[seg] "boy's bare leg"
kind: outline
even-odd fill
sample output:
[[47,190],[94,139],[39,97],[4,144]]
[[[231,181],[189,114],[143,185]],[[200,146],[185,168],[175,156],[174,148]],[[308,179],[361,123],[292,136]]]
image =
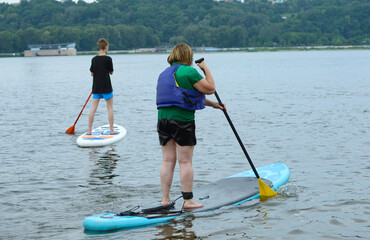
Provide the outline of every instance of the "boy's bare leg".
[[92,105],[89,116],[88,126],[88,130],[87,134],[91,135],[93,120],[94,122],[94,117],[99,104],[100,99],[93,99]]
[[116,134],[116,132],[114,130],[114,121],[113,104],[113,97],[107,100],[106,101],[108,113],[108,117],[110,128],[110,134],[113,135],[111,134]]

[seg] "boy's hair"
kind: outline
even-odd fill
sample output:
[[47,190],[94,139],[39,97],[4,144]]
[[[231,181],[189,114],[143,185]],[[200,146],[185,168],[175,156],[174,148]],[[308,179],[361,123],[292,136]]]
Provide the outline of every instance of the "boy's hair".
[[106,47],[107,46],[109,45],[108,41],[104,38],[100,38],[97,43],[98,49],[100,50],[104,50]]
[[175,62],[190,66],[191,64],[192,66],[193,57],[193,53],[189,45],[188,45],[184,43],[180,43],[180,44],[175,45],[170,55],[168,56],[167,61],[171,66],[174,62]]

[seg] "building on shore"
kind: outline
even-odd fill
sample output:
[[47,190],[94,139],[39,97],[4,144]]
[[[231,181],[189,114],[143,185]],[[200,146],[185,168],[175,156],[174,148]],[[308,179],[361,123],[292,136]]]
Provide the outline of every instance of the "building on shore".
[[64,43],[60,44],[32,44],[28,45],[28,49],[30,50],[24,50],[24,55],[25,57],[44,56],[73,56],[77,54],[76,48],[75,47],[76,43]]
[[287,1],[288,0],[267,0],[273,4],[278,3],[283,3]]

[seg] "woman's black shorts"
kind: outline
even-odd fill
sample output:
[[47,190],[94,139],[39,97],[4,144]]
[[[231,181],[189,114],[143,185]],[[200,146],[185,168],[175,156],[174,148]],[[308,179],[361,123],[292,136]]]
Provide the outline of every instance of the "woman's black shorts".
[[163,146],[171,139],[174,139],[175,142],[181,146],[195,146],[196,144],[195,127],[195,121],[185,122],[176,120],[168,119],[159,119],[157,125],[157,130],[159,137],[160,145]]

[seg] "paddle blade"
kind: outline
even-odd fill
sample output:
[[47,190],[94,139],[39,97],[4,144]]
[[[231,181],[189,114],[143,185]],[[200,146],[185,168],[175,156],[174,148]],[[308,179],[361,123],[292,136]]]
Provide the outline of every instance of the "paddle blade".
[[74,134],[75,132],[75,125],[73,125],[68,129],[67,129],[65,133],[70,134]]
[[260,194],[260,200],[263,201],[268,200],[268,199],[273,197],[277,195],[278,194],[265,183],[263,182],[261,178],[258,178]]

